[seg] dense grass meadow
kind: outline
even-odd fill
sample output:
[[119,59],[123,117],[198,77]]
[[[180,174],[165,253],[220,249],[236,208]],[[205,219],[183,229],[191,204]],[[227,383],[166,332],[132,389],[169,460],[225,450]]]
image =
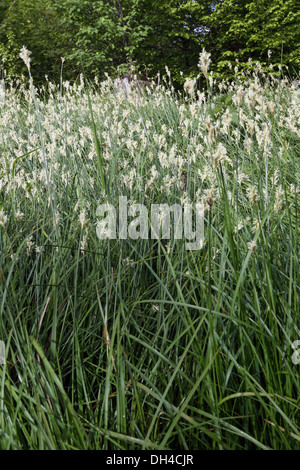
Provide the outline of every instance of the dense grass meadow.
[[[85,82],[83,75],[74,85],[66,81],[37,88],[23,81],[7,86],[0,110],[0,338],[6,345],[6,363],[0,366],[0,449],[199,450],[300,449],[300,364],[293,343],[300,339],[299,298],[299,207],[300,105],[299,92],[288,85],[289,80],[263,74],[258,64],[252,75],[216,84],[205,68],[205,58],[202,54],[202,68],[208,80],[187,79],[182,90],[174,91],[168,69],[165,79],[142,91],[134,87],[126,93],[114,89],[113,80]],[[140,239],[100,240],[97,235],[97,206],[107,202],[116,205],[120,195],[148,207],[152,204],[201,203],[205,209],[205,243],[201,250],[186,251],[186,240]]]

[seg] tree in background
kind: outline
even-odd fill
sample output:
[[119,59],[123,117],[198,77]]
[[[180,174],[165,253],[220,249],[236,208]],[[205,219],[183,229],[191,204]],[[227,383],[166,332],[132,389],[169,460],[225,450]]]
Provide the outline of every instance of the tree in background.
[[77,69],[81,70],[83,65],[86,73],[90,76],[98,75],[104,72],[111,73],[122,64],[130,64],[135,58],[137,50],[142,49],[144,40],[150,27],[143,19],[143,13],[147,0],[100,0],[96,1],[84,0],[64,0],[55,4],[55,10],[59,12],[64,26],[72,29],[72,48],[67,57],[76,64]]
[[71,36],[68,31],[63,26],[54,8],[56,0],[0,0],[2,15],[0,27],[0,55],[5,61],[5,66],[11,76],[15,79],[19,77],[21,73],[26,72],[26,68],[23,62],[19,57],[19,53],[22,46],[25,45],[32,51],[32,71],[36,83],[44,81],[46,75],[55,80],[59,78],[61,57],[70,51],[71,47]]
[[298,0],[222,0],[215,3],[209,24],[211,29],[210,44],[215,60],[217,72],[222,76],[232,73],[228,68],[228,64],[234,65],[237,59],[242,67],[246,67],[249,57],[267,67],[269,63],[269,50],[272,54],[270,59],[273,65],[283,64],[299,70],[300,60],[300,12]]
[[164,72],[166,64],[171,70],[174,79],[180,81],[180,70],[185,74],[196,74],[199,54],[208,35],[207,22],[207,17],[211,11],[211,1],[177,0],[164,1],[158,0],[99,0],[91,2],[90,0],[64,0],[55,3],[55,7],[67,28],[71,27],[73,34],[73,48],[68,57],[80,68],[82,63],[88,75],[97,75],[102,72],[114,73],[120,66],[124,69],[134,62],[142,71],[144,67],[153,75],[159,71]]
[[195,76],[199,72],[197,65],[200,52],[204,46],[212,55],[212,69],[218,78],[233,76],[237,59],[243,68],[249,67],[248,58],[260,61],[265,68],[268,64],[269,51],[272,52],[271,60],[274,65],[288,65],[292,73],[299,70],[300,44],[299,33],[300,13],[297,0],[123,0],[0,0],[0,54],[5,60],[8,73],[16,79],[24,70],[24,65],[19,58],[19,51],[23,44],[32,51],[32,72],[36,83],[42,83],[46,74],[54,81],[59,80],[61,57],[65,57],[64,70],[64,79],[73,80],[84,70],[87,77],[92,78],[96,75],[102,78],[105,72],[116,76],[120,70],[126,71],[133,64],[153,77],[159,71],[165,74],[165,64],[170,70],[176,84],[183,82],[185,76]]
[[177,0],[172,0],[165,2],[158,0],[146,1],[146,8],[143,12],[143,18],[150,26],[148,32],[143,41],[139,50],[136,50],[136,58],[137,63],[145,62],[153,73],[159,72],[164,73],[166,64],[172,73],[172,79],[176,82],[182,82],[187,75],[192,76],[196,75],[199,71],[197,65],[200,53],[203,47],[207,47],[209,42],[208,18],[212,11],[211,6],[211,1]]

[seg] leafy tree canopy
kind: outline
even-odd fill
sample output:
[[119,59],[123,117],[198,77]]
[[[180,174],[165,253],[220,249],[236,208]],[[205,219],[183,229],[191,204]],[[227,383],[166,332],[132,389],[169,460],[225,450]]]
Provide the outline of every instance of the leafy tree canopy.
[[199,54],[204,46],[212,55],[212,68],[218,78],[232,75],[237,60],[242,67],[249,67],[248,59],[257,60],[266,68],[270,63],[288,65],[292,73],[299,71],[300,55],[300,12],[297,0],[167,0],[0,0],[0,55],[5,61],[5,69],[15,79],[26,69],[18,55],[23,43],[32,53],[32,66],[35,82],[42,82],[47,74],[53,80],[59,79],[61,58],[65,57],[64,74],[65,79],[74,80],[83,69],[88,77],[103,76],[104,72],[115,75],[118,70],[124,70],[134,63],[143,74],[153,76],[159,71],[164,74],[166,64],[171,71],[173,79],[178,83],[186,76],[195,76],[198,72],[197,66]]

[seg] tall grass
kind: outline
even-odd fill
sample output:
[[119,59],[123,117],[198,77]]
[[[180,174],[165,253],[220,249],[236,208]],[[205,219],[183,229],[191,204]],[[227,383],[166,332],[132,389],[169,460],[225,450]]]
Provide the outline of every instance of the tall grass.
[[[6,343],[6,364],[0,366],[0,449],[299,449],[299,365],[292,363],[292,343],[300,338],[299,315],[299,104],[297,94],[288,90],[285,82],[256,75],[245,82],[210,84],[210,99],[195,89],[196,82],[188,82],[183,92],[177,94],[165,84],[147,92],[115,93],[110,79],[85,86],[83,79],[72,87],[68,82],[30,90],[22,83],[7,90],[6,101],[0,111],[0,339]],[[205,206],[205,245],[200,251],[186,251],[184,240],[99,240],[96,233],[98,203],[117,203],[120,194],[143,204],[202,202]]]

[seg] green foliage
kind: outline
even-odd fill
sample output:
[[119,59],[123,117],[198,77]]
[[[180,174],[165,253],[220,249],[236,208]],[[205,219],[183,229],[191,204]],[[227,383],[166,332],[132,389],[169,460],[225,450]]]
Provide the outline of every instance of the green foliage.
[[141,8],[145,2],[136,0],[118,1],[103,1],[103,0],[92,2],[88,0],[66,0],[55,6],[62,15],[62,19],[64,26],[72,28],[72,40],[73,46],[68,56],[69,59],[73,60],[79,70],[83,65],[86,73],[91,76],[96,75],[104,71],[111,73],[119,65],[123,63],[128,63],[135,57],[135,52],[140,46],[150,27],[147,23],[141,22]]
[[[147,9],[142,16],[149,18],[148,20],[151,27],[142,44],[143,47],[137,53],[136,59],[138,63],[144,61],[154,73],[160,72],[163,73],[167,64],[171,71],[173,80],[177,82],[183,82],[180,73],[181,71],[185,75],[197,75],[197,65],[199,54],[208,38],[207,17],[211,11],[211,1],[194,2],[193,0],[162,2],[158,0],[153,0],[147,3]],[[151,9],[148,7],[151,2]]]
[[[266,68],[270,62],[274,65],[282,64],[299,69],[300,61],[300,32],[299,28],[300,18],[299,6],[297,0],[263,0],[259,1],[239,0],[224,0],[218,2],[210,19],[211,32],[213,37],[211,44],[213,44],[212,51],[218,63],[216,68],[222,76],[230,74],[228,70],[228,64],[234,65],[237,59],[242,66],[246,66],[249,58],[259,61]],[[272,54],[269,61],[268,54],[269,50]]]
[[60,70],[60,58],[65,55],[68,46],[69,38],[67,32],[63,30],[62,24],[59,17],[53,8],[55,2],[52,0],[13,0],[5,10],[5,14],[0,29],[0,55],[5,61],[5,66],[11,76],[15,79],[19,77],[21,73],[26,71],[26,67],[19,57],[19,52],[24,43],[32,52],[32,67],[36,82],[40,82],[44,80],[46,75],[53,79],[58,79]]
[[[46,101],[43,89],[32,96],[24,85],[9,91],[5,105],[0,108],[0,337],[6,344],[6,363],[0,366],[0,449],[107,450],[169,449],[174,450],[300,449],[299,405],[300,369],[292,360],[294,340],[299,340],[299,156],[298,95],[276,79],[266,83],[257,78],[242,85],[238,81],[225,83],[221,94],[183,96],[161,87],[143,95],[134,90],[126,100],[122,93],[112,93],[110,79],[89,90],[80,83],[71,87],[66,82],[61,88],[50,83]],[[201,250],[185,250],[185,240],[170,239],[98,240],[97,229],[99,203],[111,202],[117,208],[119,194],[150,209],[153,202],[168,204],[203,201],[206,207],[204,226],[205,244]],[[37,108],[32,106],[33,97],[40,104]],[[54,212],[49,201],[57,204]]]
[[0,55],[5,59],[7,72],[16,79],[25,69],[18,55],[23,43],[31,52],[33,72],[36,82],[42,82],[46,73],[51,79],[58,80],[60,73],[60,57],[67,58],[64,67],[64,79],[75,80],[84,68],[87,77],[102,76],[105,72],[116,76],[119,66],[126,70],[134,63],[145,76],[165,73],[165,65],[169,66],[174,84],[182,84],[186,76],[194,77],[198,74],[197,64],[199,53],[205,47],[212,55],[212,69],[218,78],[231,78],[234,74],[237,60],[241,69],[250,69],[248,58],[260,62],[265,70],[270,64],[288,66],[293,76],[299,70],[300,58],[300,34],[299,30],[300,12],[296,0],[220,0],[213,2],[209,0],[173,0],[167,1],[153,0],[19,0],[0,0]]

